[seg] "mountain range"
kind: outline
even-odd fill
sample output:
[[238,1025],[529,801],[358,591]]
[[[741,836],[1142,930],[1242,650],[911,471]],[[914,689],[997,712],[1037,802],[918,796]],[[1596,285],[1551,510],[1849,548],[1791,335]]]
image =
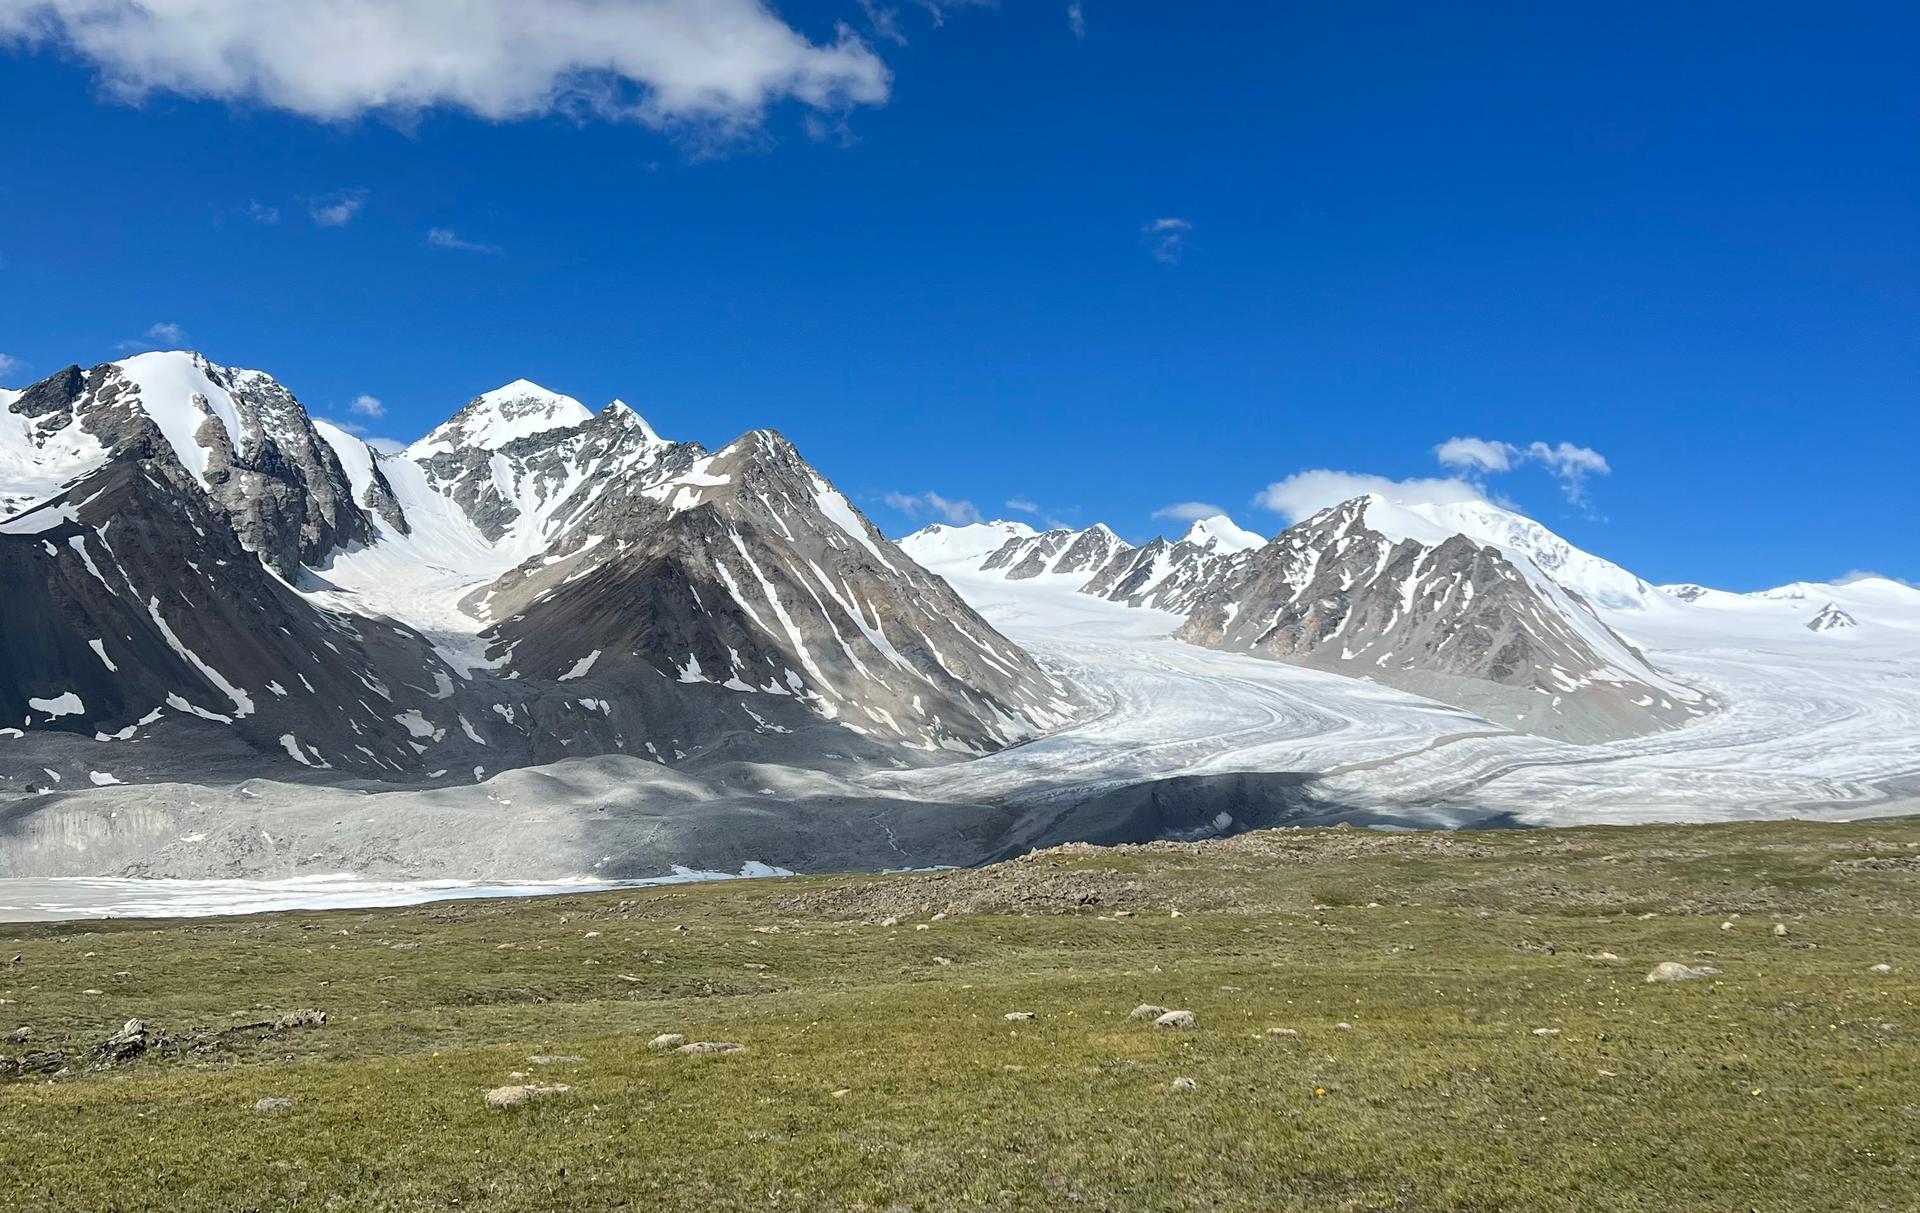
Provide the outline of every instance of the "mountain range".
[[379,449],[309,411],[271,375],[164,351],[61,372],[0,398],[0,825],[0,873],[244,874],[319,870],[632,876],[762,861],[803,869],[966,863],[1074,838],[1194,837],[1291,820],[1487,822],[1495,813],[1614,811],[1630,771],[1634,811],[1714,812],[1759,798],[1782,813],[1901,802],[1920,793],[1910,747],[1920,590],[1877,577],[1740,594],[1687,584],[1657,586],[1485,501],[1435,505],[1357,496],[1265,537],[1218,516],[1137,545],[1106,525],[1038,530],[1018,522],[934,525],[893,542],[776,430],[754,430],[715,450],[666,438],[619,400],[596,410],[522,379],[476,397],[404,450]]
[[[880,761],[986,753],[1061,724],[1074,710],[1071,692],[892,544],[776,431],[755,430],[716,451],[664,439],[620,401],[597,412],[523,380],[478,397],[404,452],[386,453],[309,414],[292,393],[263,372],[224,367],[196,354],[166,351],[58,373],[0,402],[0,718],[12,738],[52,736],[49,746],[0,746],[5,775],[103,781],[276,762],[393,780],[457,778],[593,753],[627,753],[667,763],[718,751],[790,756],[816,751]],[[108,741],[123,747],[112,762],[92,752]]]

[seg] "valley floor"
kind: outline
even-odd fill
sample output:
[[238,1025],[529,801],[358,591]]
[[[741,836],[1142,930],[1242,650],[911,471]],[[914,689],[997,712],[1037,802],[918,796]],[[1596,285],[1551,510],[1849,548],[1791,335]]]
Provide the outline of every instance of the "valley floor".
[[[194,921],[12,925],[0,945],[0,1028],[1,1067],[0,1206],[49,1212],[123,1210],[1062,1209],[1649,1211],[1911,1210],[1920,1179],[1920,821],[1782,823],[1486,832],[1264,831],[1207,843],[1061,848],[986,869],[915,875],[742,881],[526,899]],[[661,1033],[744,1048],[684,1057],[647,1047]],[[1193,1027],[1160,1029],[1128,1016],[1141,1003],[1194,1012]],[[1643,980],[1665,961],[1715,970],[1676,985]],[[518,1108],[489,1108],[487,1091],[543,1087]],[[326,1012],[324,1026],[272,1022],[304,1008]]]

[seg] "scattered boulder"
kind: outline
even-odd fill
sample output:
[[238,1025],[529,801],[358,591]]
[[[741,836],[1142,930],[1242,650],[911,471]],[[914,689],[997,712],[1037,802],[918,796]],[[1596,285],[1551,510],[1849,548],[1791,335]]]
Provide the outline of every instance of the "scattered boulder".
[[287,1097],[267,1097],[259,1100],[253,1105],[253,1112],[261,1114],[269,1114],[288,1110],[293,1107],[294,1100]]
[[1683,982],[1719,974],[1719,970],[1710,966],[1695,967],[1672,961],[1658,963],[1643,979],[1649,984]]
[[149,1030],[145,1021],[136,1018],[126,1021],[120,1030],[96,1046],[95,1058],[100,1065],[109,1066],[133,1060],[146,1053],[157,1041],[156,1035]]
[[654,1052],[663,1052],[676,1049],[687,1042],[684,1034],[674,1033],[660,1034],[648,1042],[647,1048]]
[[1777,937],[1786,937],[1790,934],[1787,926],[1783,923],[1775,923],[1773,929],[1773,934]]
[[53,1050],[26,1053],[17,1057],[0,1056],[0,1079],[23,1077],[39,1074],[53,1074],[65,1069],[65,1058],[61,1052]]
[[1022,1022],[1035,1020],[1037,1017],[1036,1013],[1025,1011],[1007,1012],[1002,1018],[1008,1022]]
[[565,1084],[544,1085],[518,1085],[495,1088],[485,1092],[484,1101],[487,1107],[498,1110],[505,1110],[519,1107],[536,1100],[569,1092],[572,1088]]
[[1168,1010],[1154,1019],[1153,1024],[1155,1028],[1170,1029],[1190,1029],[1195,1027],[1197,1021],[1193,1012],[1185,1010]]
[[277,1017],[270,1025],[272,1030],[279,1031],[302,1028],[315,1028],[325,1026],[328,1019],[327,1012],[313,1009],[302,1009]]
[[1189,1091],[1197,1089],[1197,1081],[1191,1077],[1181,1076],[1171,1080],[1170,1089],[1174,1091]]
[[718,1042],[698,1041],[682,1045],[672,1051],[677,1055],[689,1056],[736,1053],[745,1051],[745,1045],[735,1042]]
[[1878,975],[1888,975],[1893,972],[1892,965],[1885,963],[1879,963],[1872,966],[1869,971]]
[[1270,1027],[1265,1030],[1265,1034],[1270,1037],[1281,1038],[1298,1038],[1300,1034],[1296,1029],[1283,1027]]
[[1558,1037],[1561,1033],[1561,1029],[1556,1028],[1540,1027],[1532,1030],[1532,1035],[1536,1037],[1548,1038],[1549,1037]]
[[1131,1011],[1128,1018],[1132,1021],[1156,1020],[1161,1016],[1167,1013],[1167,1008],[1150,1004],[1141,1004]]
[[1344,1031],[1353,1031],[1353,1026],[1350,1022],[1342,1021],[1334,1025],[1335,1030]]
[[33,1034],[31,1028],[23,1026],[9,1033],[5,1038],[6,1043],[13,1044],[23,1044],[29,1041]]

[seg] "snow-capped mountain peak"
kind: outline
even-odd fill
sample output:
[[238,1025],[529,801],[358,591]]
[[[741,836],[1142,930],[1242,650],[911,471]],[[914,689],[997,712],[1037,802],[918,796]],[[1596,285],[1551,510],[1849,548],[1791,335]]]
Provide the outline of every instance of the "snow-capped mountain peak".
[[660,443],[664,441],[645,418],[623,400],[615,398],[602,411],[602,415],[619,420],[636,427],[643,438],[650,443]]
[[428,458],[440,452],[466,449],[497,450],[523,438],[553,430],[571,428],[591,419],[594,413],[577,400],[521,378],[475,398],[451,418],[407,449],[409,458]]
[[1024,522],[997,520],[964,525],[932,524],[898,540],[896,545],[918,563],[932,569],[964,563],[970,568],[1011,540],[1033,538],[1037,532]]
[[1537,521],[1484,501],[1426,504],[1397,503],[1372,493],[1362,500],[1367,526],[1394,539],[1411,539],[1431,547],[1456,534],[1499,549],[1511,560],[1534,567],[1559,586],[1578,594],[1594,607],[1621,610],[1660,609],[1672,599],[1621,567],[1577,548]]
[[1240,527],[1226,515],[1222,514],[1196,520],[1182,538],[1183,542],[1223,554],[1256,549],[1265,545],[1267,540],[1255,533]]

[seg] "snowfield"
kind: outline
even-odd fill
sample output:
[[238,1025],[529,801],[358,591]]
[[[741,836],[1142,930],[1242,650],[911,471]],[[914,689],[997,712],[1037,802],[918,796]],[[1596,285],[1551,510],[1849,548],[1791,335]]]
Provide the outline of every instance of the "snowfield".
[[[1125,607],[1078,593],[1079,575],[1011,581],[972,569],[978,561],[965,555],[931,565],[1003,633],[1093,693],[1103,707],[1089,719],[1040,740],[957,766],[883,777],[886,783],[944,799],[1007,799],[1024,805],[1083,798],[1111,788],[1175,776],[1237,772],[1292,772],[1316,775],[1315,791],[1329,800],[1423,824],[1454,824],[1500,813],[1537,825],[1798,816],[1837,818],[1920,810],[1920,592],[1888,582],[1792,587],[1798,594],[1730,595],[1712,606],[1620,595],[1645,606],[1600,608],[1605,620],[1677,679],[1712,694],[1721,709],[1686,729],[1597,745],[1572,745],[1504,729],[1455,708],[1341,676],[1186,645],[1171,638],[1179,616]],[[1810,632],[1806,621],[1828,600],[1858,615],[1861,625],[1843,632]]]

